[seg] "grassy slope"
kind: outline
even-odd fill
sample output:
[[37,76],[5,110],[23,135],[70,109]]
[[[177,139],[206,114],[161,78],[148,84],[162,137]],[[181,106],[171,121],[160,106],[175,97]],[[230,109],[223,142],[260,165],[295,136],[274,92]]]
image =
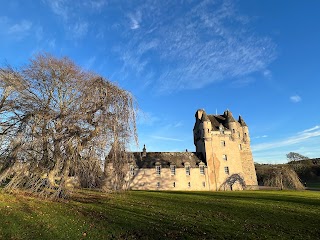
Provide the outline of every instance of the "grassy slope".
[[45,201],[19,195],[15,196],[0,193],[0,239],[108,239],[112,238],[129,239],[141,239],[180,238],[201,239],[226,238],[247,239],[251,238],[270,239],[314,239],[320,236],[319,220],[320,216],[320,192],[260,191],[238,192],[144,192],[135,191],[122,194],[104,194],[93,192],[87,192],[78,196],[71,201],[62,203]]

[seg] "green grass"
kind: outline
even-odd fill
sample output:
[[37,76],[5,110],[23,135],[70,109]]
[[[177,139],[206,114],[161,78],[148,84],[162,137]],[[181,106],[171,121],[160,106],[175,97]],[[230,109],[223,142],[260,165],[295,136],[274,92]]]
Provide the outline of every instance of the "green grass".
[[119,194],[107,194],[86,191],[78,195],[68,202],[50,202],[20,195],[11,195],[0,193],[0,239],[165,239],[302,239],[315,239],[320,236],[319,220],[320,216],[320,192],[268,191],[214,192],[157,192],[135,191]]

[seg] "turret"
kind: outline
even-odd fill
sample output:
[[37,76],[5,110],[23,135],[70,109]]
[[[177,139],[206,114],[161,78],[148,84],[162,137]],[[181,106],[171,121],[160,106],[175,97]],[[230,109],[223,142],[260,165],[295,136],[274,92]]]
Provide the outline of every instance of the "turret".
[[204,110],[202,109],[198,109],[196,112],[195,116],[196,120],[196,121],[200,121],[202,117]]
[[226,120],[226,124],[228,128],[232,131],[232,133],[234,132],[233,129],[236,129],[236,121],[233,116],[231,111],[229,111],[228,109],[224,112],[224,116]]
[[203,124],[203,137],[205,138],[209,138],[211,137],[211,133],[212,125],[210,120],[205,111],[204,110],[202,116],[201,121]]
[[238,121],[239,122],[243,130],[243,135],[245,136],[243,136],[245,141],[250,141],[249,132],[248,127],[244,120],[240,115]]
[[241,125],[242,126],[244,127],[245,125],[247,128],[247,125],[241,116],[240,114],[239,116],[239,120],[238,121]]

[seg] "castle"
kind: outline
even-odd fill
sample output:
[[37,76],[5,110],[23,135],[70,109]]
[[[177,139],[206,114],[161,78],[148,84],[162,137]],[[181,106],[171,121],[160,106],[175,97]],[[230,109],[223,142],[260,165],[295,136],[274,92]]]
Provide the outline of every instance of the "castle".
[[[227,110],[221,115],[207,115],[204,110],[197,110],[195,116],[195,122],[193,130],[195,148],[197,152],[147,152],[145,145],[142,152],[132,152],[131,159],[126,167],[125,188],[136,190],[188,190],[207,191],[230,190],[257,189],[257,181],[255,169],[250,146],[250,140],[248,127],[240,115],[237,122],[229,110]],[[109,171],[107,182],[112,186],[114,179],[112,175],[112,166],[109,164],[106,171]]]

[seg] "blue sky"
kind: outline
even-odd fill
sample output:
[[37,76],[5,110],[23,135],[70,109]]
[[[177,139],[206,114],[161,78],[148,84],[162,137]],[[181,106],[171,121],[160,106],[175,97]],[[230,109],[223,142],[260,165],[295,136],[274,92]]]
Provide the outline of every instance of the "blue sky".
[[275,0],[201,1],[186,0],[176,1],[155,1],[85,0],[81,1],[63,0],[0,0],[0,64],[9,63],[16,67],[23,66],[33,55],[43,51],[59,56],[68,56],[85,69],[96,72],[107,78],[133,93],[139,105],[138,131],[140,145],[139,150],[145,143],[148,151],[194,151],[192,131],[195,111],[201,107],[209,114],[221,113],[228,108],[237,117],[240,113],[249,126],[254,160],[261,163],[271,163],[286,162],[286,153],[293,151],[312,157],[320,157],[320,100],[319,96],[320,82],[320,1],[312,0],[307,2],[290,0],[282,1]]

